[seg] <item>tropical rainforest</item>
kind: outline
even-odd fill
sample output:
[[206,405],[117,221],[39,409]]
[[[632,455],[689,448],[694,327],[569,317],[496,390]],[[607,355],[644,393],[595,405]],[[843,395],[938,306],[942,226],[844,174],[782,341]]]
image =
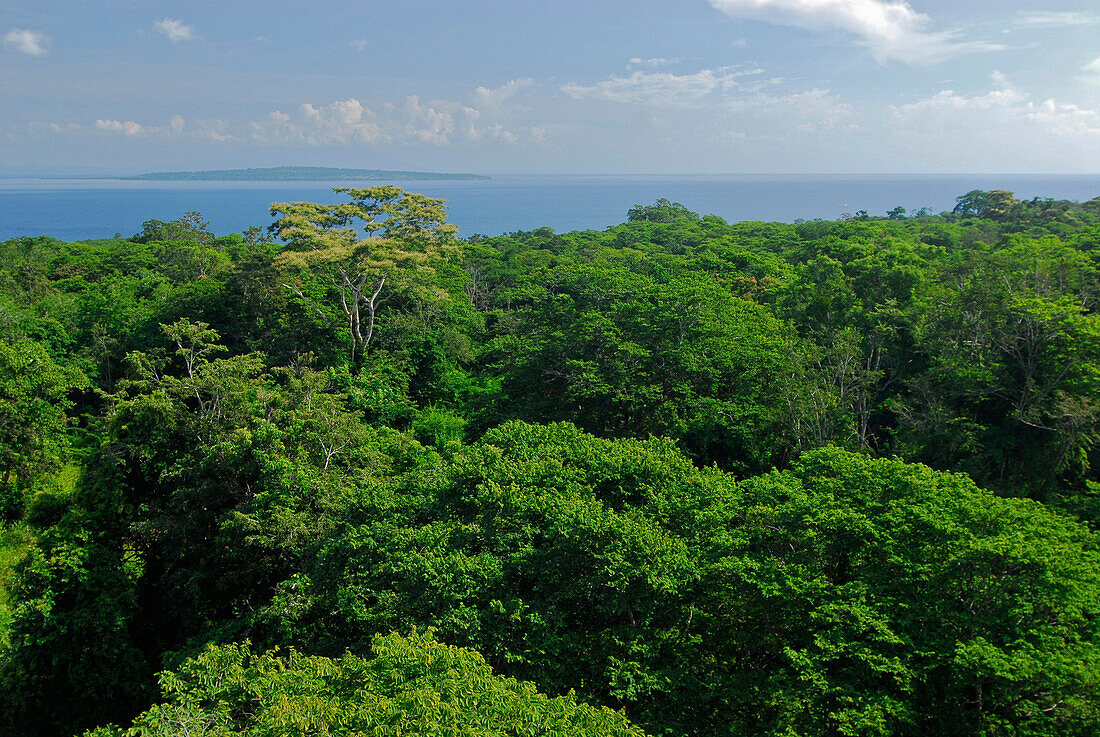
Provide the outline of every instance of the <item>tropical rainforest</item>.
[[198,212],[168,223],[150,219],[134,237],[67,243],[43,235],[0,242],[0,735],[343,735],[1038,736],[1081,737],[1100,734],[1100,197],[1082,204],[977,190],[960,196],[954,211],[774,223],[725,221],[665,200],[631,209],[625,223],[599,231],[458,237],[441,201],[383,186],[336,189],[330,203],[273,203],[270,224],[216,236]]

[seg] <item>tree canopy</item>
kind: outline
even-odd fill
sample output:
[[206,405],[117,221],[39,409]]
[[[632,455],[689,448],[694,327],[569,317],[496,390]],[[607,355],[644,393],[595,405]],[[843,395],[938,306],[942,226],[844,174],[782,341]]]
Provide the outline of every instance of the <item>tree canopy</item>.
[[149,221],[137,236],[67,244],[45,236],[0,242],[0,735],[237,734],[576,734],[811,737],[1092,736],[1100,729],[1100,457],[1100,323],[1100,214],[1093,201],[1021,200],[1003,190],[967,192],[952,213],[888,212],[791,223],[730,223],[665,200],[631,209],[626,222],[601,231],[557,233],[551,229],[458,239],[439,201],[389,186],[339,190],[343,204],[275,203],[273,226],[218,237],[196,212],[172,222]]
[[[443,201],[405,192],[398,187],[384,185],[361,189],[337,187],[335,191],[347,194],[352,199],[350,203],[326,205],[304,202],[272,204],[272,214],[279,217],[270,228],[291,247],[279,256],[279,263],[293,271],[316,272],[326,278],[339,293],[339,305],[347,320],[350,344],[349,355],[352,362],[368,348],[374,336],[378,308],[386,299],[384,288],[416,290],[422,295],[439,296],[431,281],[432,259],[440,257],[456,231],[455,227],[446,223]],[[303,291],[302,287],[288,282],[283,285],[325,317],[327,313]],[[363,231],[367,237],[360,238],[357,231]]]
[[[338,659],[304,655],[294,650],[254,652],[245,644],[212,647],[174,672],[162,672],[159,678],[164,701],[138,716],[128,733],[166,737],[197,733],[213,737],[249,734],[300,734],[459,737],[474,734],[490,737],[519,735],[645,737],[620,714],[578,703],[572,695],[548,699],[528,684],[495,675],[478,654],[440,644],[429,635],[414,633],[407,637],[393,634],[374,638],[369,659],[347,653]],[[86,732],[86,737],[122,737],[124,731],[108,727]]]

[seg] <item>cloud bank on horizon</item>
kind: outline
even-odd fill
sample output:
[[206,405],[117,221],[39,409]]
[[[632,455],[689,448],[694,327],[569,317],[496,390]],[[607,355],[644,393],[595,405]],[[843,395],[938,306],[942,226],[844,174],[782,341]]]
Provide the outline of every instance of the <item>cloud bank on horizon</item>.
[[4,72],[0,74],[0,176],[69,165],[106,170],[121,161],[138,170],[199,162],[206,168],[293,163],[500,171],[650,172],[857,171],[1100,171],[1100,17],[1086,0],[1066,0],[1056,11],[1013,0],[978,15],[948,0],[687,0],[616,0],[583,9],[521,3],[510,21],[491,9],[445,8],[430,0],[408,0],[404,14],[379,8],[368,20],[350,19],[333,0],[319,0],[311,15],[260,12],[231,4],[187,10],[187,17],[145,16],[119,1],[99,15],[74,10],[66,22],[37,12],[31,0],[17,0],[19,15],[0,8]]

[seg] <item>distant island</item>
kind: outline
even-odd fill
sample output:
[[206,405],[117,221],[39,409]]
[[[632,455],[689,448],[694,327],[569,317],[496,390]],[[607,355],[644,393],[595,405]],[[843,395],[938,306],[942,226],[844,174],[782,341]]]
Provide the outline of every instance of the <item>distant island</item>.
[[488,176],[464,173],[444,173],[299,166],[283,166],[279,167],[180,172],[156,172],[117,178],[127,180],[172,181],[291,181],[382,180],[488,180]]

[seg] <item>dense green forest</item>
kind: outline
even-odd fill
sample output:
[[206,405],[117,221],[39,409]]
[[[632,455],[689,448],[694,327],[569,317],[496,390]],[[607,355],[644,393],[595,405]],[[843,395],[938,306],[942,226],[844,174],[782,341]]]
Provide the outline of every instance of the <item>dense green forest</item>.
[[1100,733],[1100,278],[1100,201],[1019,200],[1001,190],[963,194],[953,212],[848,216],[837,221],[727,223],[664,200],[629,210],[627,222],[598,232],[533,231],[459,239],[442,202],[387,186],[336,190],[334,204],[273,203],[271,224],[216,237],[197,212],[168,223],[150,219],[134,237],[67,243],[43,236],[0,242],[0,735],[307,735],[1082,736]]

